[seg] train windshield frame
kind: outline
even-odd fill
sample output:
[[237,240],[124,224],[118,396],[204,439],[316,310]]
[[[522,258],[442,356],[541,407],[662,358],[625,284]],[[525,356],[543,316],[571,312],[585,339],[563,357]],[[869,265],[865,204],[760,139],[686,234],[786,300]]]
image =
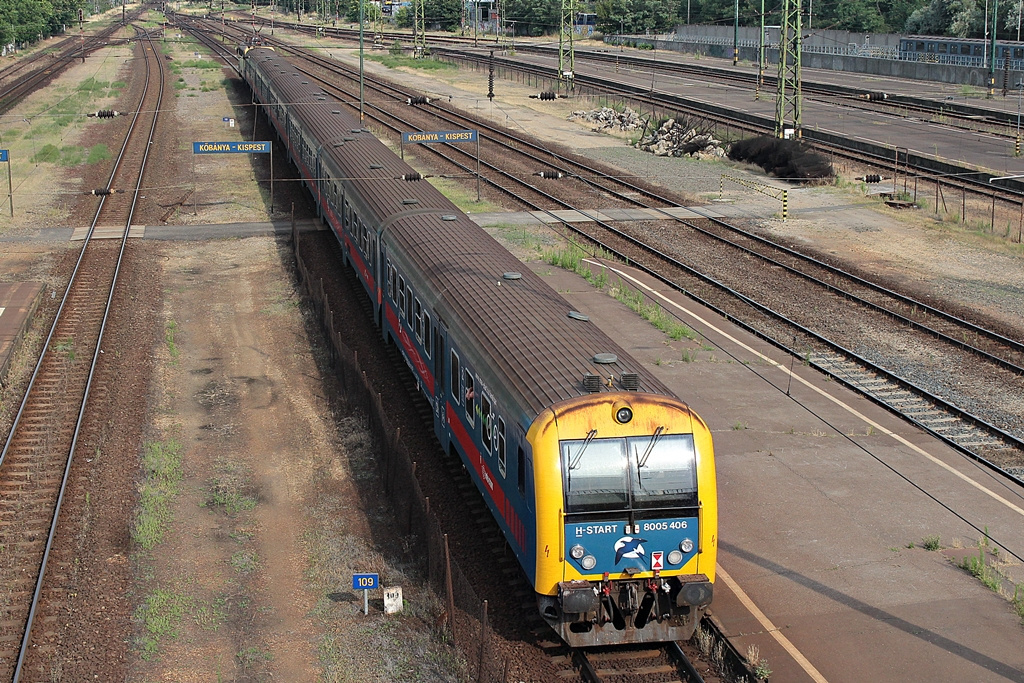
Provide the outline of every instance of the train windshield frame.
[[612,512],[636,509],[691,507],[697,504],[696,452],[692,434],[663,435],[658,434],[634,437],[596,438],[591,435],[586,439],[560,441],[566,514],[585,512]]

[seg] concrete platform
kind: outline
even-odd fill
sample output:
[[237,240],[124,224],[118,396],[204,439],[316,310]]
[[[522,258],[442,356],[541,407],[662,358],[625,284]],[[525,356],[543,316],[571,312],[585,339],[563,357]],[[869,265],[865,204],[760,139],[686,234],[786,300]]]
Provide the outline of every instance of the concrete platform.
[[618,268],[698,334],[703,341],[672,341],[607,294],[596,291],[573,274],[536,263],[533,268],[575,306],[663,379],[709,423],[715,438],[720,503],[719,572],[712,614],[741,653],[755,646],[773,672],[772,681],[1024,681],[1024,628],[1006,598],[995,594],[948,558],[965,550],[927,551],[921,547],[924,538],[937,535],[944,547],[971,547],[987,532],[1009,562],[1003,569],[1016,583],[1024,583],[1020,557],[1024,557],[1024,490],[1001,481],[928,435],[699,306],[630,269]]
[[20,282],[18,283],[0,283],[0,385],[5,381],[11,358],[19,343],[30,318],[38,305],[43,287],[43,283],[33,282]]
[[[471,214],[470,218],[483,227],[498,225],[536,225],[566,222],[571,223],[598,220],[610,222],[664,220],[679,218],[690,219],[705,217],[721,218],[731,216],[728,206],[663,209],[595,209],[591,211],[570,210],[546,212],[502,212]],[[283,235],[291,232],[291,220],[264,222],[244,222],[217,224],[177,225],[132,225],[129,232],[129,238],[164,240],[196,240],[238,238],[265,235]],[[8,239],[0,238],[0,241],[51,241],[56,242],[84,240],[88,232],[88,226],[73,228],[42,228],[29,238]],[[119,239],[123,231],[123,226],[96,226],[93,239]],[[295,222],[300,231],[327,229],[319,220],[305,219]]]

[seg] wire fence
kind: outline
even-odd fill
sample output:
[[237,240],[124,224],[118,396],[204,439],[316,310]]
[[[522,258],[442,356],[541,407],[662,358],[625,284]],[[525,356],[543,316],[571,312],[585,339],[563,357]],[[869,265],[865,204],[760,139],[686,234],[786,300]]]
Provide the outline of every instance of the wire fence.
[[445,605],[444,617],[439,620],[440,627],[448,633],[465,660],[470,680],[480,683],[507,683],[509,662],[507,657],[497,657],[494,636],[488,617],[488,603],[480,598],[451,555],[447,536],[437,518],[431,511],[429,498],[424,496],[416,477],[416,466],[400,438],[400,433],[389,421],[381,396],[361,367],[357,353],[345,344],[343,335],[335,325],[334,314],[321,278],[312,277],[302,257],[299,235],[293,219],[292,240],[300,283],[316,311],[327,339],[331,363],[340,384],[342,397],[349,407],[365,416],[376,448],[378,470],[384,490],[390,501],[395,520],[414,541],[414,546],[425,559],[429,584]]

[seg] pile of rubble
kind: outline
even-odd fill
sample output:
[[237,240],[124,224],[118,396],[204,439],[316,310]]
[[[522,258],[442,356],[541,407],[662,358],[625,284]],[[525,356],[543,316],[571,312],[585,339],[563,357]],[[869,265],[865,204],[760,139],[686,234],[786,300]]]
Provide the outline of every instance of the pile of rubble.
[[680,157],[686,155],[695,156],[699,159],[724,158],[727,152],[721,147],[721,141],[715,139],[710,133],[700,132],[686,122],[680,122],[675,119],[669,118],[656,131],[645,136],[635,144],[636,148],[652,153],[658,156],[669,156]]
[[638,114],[627,106],[621,113],[606,106],[598,110],[586,111],[574,111],[569,115],[568,120],[582,119],[590,123],[599,124],[592,130],[596,132],[608,128],[613,128],[623,131],[632,131],[642,127],[643,121]]

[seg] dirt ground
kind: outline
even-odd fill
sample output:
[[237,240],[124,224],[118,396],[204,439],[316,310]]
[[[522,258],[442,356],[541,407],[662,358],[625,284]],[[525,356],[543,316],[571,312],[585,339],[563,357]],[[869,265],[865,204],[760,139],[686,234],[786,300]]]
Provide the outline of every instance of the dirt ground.
[[[136,681],[279,680],[370,681],[455,679],[461,669],[456,656],[432,634],[438,607],[414,571],[390,560],[373,528],[388,524],[386,509],[371,502],[374,484],[368,438],[359,421],[332,404],[314,327],[295,289],[287,245],[270,237],[192,242],[144,243],[137,248],[158,279],[155,336],[135,341],[153,350],[143,441],[125,456],[140,460],[156,450],[176,458],[179,470],[160,542],[147,551],[133,550],[134,588],[126,598],[134,612],[130,647],[122,678]],[[764,229],[880,273],[898,272],[927,290],[981,308],[994,317],[1020,322],[1021,247],[988,235],[954,230],[921,214],[907,215],[881,209],[856,186],[792,190],[790,221],[780,221],[773,201],[734,185],[718,198],[723,173],[773,182],[734,164],[655,158],[624,146],[623,137],[599,134],[564,118],[587,103],[531,101],[527,87],[499,81],[494,103],[486,99],[486,72],[448,71],[433,75],[404,71],[396,76],[416,89],[562,144],[689,194]],[[221,121],[227,115],[246,123],[245,114],[219,84],[226,72],[183,68],[174,102],[178,141],[161,163],[183,165],[186,177],[174,196],[189,198],[177,207],[149,207],[149,215],[166,215],[170,224],[203,224],[269,220],[267,194],[253,182],[266,168],[237,156],[183,161],[187,140],[242,139],[243,131]],[[43,281],[55,289],[61,286],[56,266],[75,245],[40,234],[40,227],[70,227],[67,188],[76,188],[84,171],[43,163],[16,168],[16,219],[0,214],[0,279]],[[52,92],[24,104],[22,114],[41,112],[87,77],[110,82],[124,79],[131,64],[126,48],[112,48],[70,71]],[[385,618],[375,601],[367,618],[350,582],[353,571],[376,571],[404,588],[407,611],[399,618]],[[52,130],[53,143],[27,133],[43,119],[29,119],[7,143],[14,158],[31,158],[42,144],[74,145],[91,134],[87,125]],[[110,87],[88,107],[110,106],[118,100]],[[171,47],[177,60],[187,60],[196,47],[183,43]],[[353,52],[324,44],[325,51],[352,62]],[[138,524],[138,512],[122,521],[125,533]],[[148,470],[139,464],[138,488]],[[387,71],[368,61],[370,71]]]

